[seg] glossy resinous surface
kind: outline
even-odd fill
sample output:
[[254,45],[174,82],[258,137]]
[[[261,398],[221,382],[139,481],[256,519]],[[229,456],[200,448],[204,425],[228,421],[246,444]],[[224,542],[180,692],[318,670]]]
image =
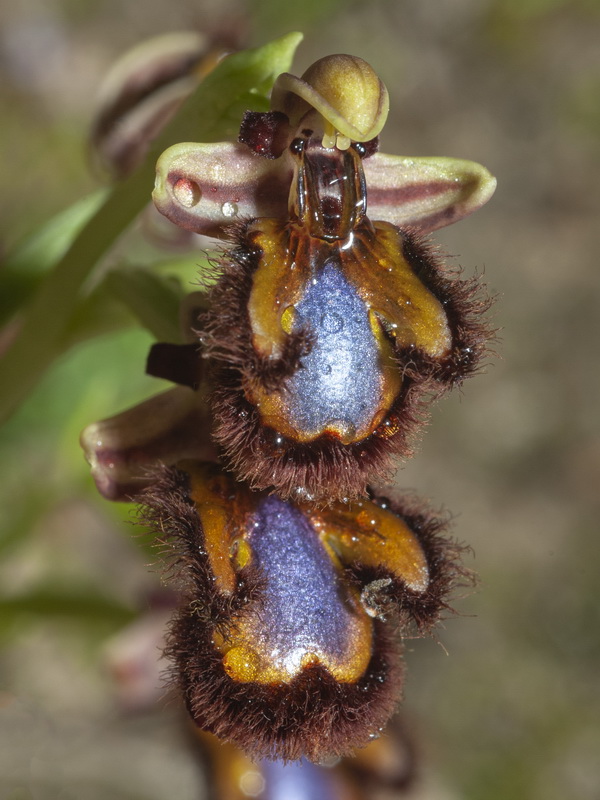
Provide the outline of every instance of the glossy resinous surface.
[[250,549],[250,563],[264,581],[264,590],[258,600],[254,602],[234,620],[227,637],[215,637],[215,643],[224,654],[223,662],[225,669],[233,679],[243,682],[253,681],[261,683],[289,682],[306,667],[320,663],[340,682],[354,682],[364,674],[370,660],[372,635],[371,624],[355,593],[341,583],[339,567],[304,514],[296,507],[273,496],[265,496],[260,502],[248,521],[248,532],[244,538]]
[[353,439],[358,431],[366,431],[373,421],[373,412],[380,404],[382,384],[378,345],[371,327],[366,306],[342,272],[339,263],[332,257],[310,282],[304,296],[296,307],[294,329],[309,328],[314,338],[310,353],[303,358],[301,367],[287,383],[287,404],[290,421],[296,429],[305,433],[316,433],[326,430],[336,430],[343,439]]
[[265,493],[254,492],[213,465],[183,461],[181,467],[190,475],[190,495],[199,518],[203,537],[195,545],[207,559],[212,591],[233,601],[232,611],[212,629],[212,639],[228,675],[238,682],[287,683],[312,665],[321,665],[339,682],[356,683],[366,672],[375,648],[372,610],[361,602],[361,588],[344,569],[355,564],[371,568],[412,592],[423,593],[429,585],[429,570],[426,555],[416,534],[401,517],[386,507],[370,501],[338,502],[320,510],[309,503],[296,504]]

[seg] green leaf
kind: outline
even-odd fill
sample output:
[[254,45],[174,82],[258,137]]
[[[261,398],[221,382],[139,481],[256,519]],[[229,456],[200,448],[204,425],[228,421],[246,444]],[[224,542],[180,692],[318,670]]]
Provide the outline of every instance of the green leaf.
[[135,326],[138,321],[127,306],[122,303],[107,286],[106,282],[103,278],[89,293],[79,300],[69,321],[64,338],[61,343],[61,350],[66,351],[78,344],[97,337]]
[[238,119],[244,106],[255,107],[256,100],[264,103],[265,96],[278,74],[288,69],[295,50],[302,38],[301,34],[291,33],[261,48],[235,54],[223,60],[182,106],[179,112],[163,131],[140,168],[113,189],[42,283],[25,314],[13,344],[0,362],[0,421],[6,419],[31,392],[44,372],[63,349],[70,321],[81,296],[81,290],[102,257],[149,200],[154,180],[155,163],[160,152],[173,143],[185,140],[211,140],[224,138],[231,129],[232,120]]
[[[197,135],[172,139],[169,144],[181,141],[217,141],[227,138],[237,138],[241,117],[246,110],[264,110],[268,108],[267,99],[273,84],[278,75],[290,68],[295,50],[302,40],[302,33],[290,33],[263,47],[234,54],[225,59],[214,72],[209,74],[200,86],[204,106],[195,106],[194,111],[200,110],[202,115],[201,130]],[[205,109],[210,109],[205,117]]]
[[0,634],[14,622],[26,616],[35,619],[59,618],[75,620],[79,620],[88,624],[93,621],[120,626],[132,621],[137,615],[134,610],[111,598],[85,587],[62,590],[55,587],[40,586],[18,596],[0,598]]
[[144,267],[129,267],[122,269],[113,269],[107,273],[104,283],[109,292],[127,307],[144,327],[151,332],[158,341],[178,343],[182,340],[179,319],[179,307],[184,295],[182,288],[175,279],[159,275]]
[[67,350],[75,345],[93,338],[135,326],[140,324],[161,341],[179,342],[181,338],[179,322],[179,303],[186,293],[183,287],[194,288],[202,272],[198,253],[156,262],[146,267],[119,265],[109,270],[96,286],[78,302],[70,321],[62,349]]
[[3,524],[0,528],[0,557],[4,557],[23,542],[28,537],[34,535],[36,523],[48,509],[52,498],[51,492],[46,484],[35,484],[27,496],[27,503],[17,503],[13,506],[5,501],[3,511]]
[[84,226],[98,209],[106,197],[107,190],[100,190],[81,199],[49,220],[31,234],[6,257],[0,271],[0,324],[5,323],[27,299],[39,284],[41,279],[65,253]]

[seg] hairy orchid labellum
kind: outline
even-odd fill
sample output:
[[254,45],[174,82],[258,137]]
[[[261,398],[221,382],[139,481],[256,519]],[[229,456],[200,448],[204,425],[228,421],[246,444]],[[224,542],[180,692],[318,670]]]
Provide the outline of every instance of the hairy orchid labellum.
[[271,112],[246,114],[238,145],[177,145],[160,158],[154,199],[160,211],[180,226],[228,239],[234,245],[223,255],[200,334],[203,353],[212,362],[214,436],[229,467],[258,490],[271,487],[287,498],[299,491],[318,501],[363,494],[369,480],[387,478],[392,454],[410,455],[412,433],[423,418],[424,398],[461,383],[479,364],[490,333],[480,318],[490,302],[480,297],[476,281],[462,281],[448,271],[420,234],[449,223],[474,210],[490,197],[496,183],[485,169],[473,163],[446,159],[403,159],[373,153],[388,110],[387,90],[367,63],[351,56],[333,56],[319,60],[299,79],[284,73],[274,85]]
[[172,624],[167,651],[174,663],[174,674],[195,724],[244,749],[253,758],[297,759],[304,756],[317,761],[347,753],[368,743],[387,722],[397,703],[403,677],[398,636],[427,634],[446,607],[450,587],[465,574],[458,562],[461,549],[441,536],[444,523],[432,515],[374,500],[335,504],[323,510],[306,503],[294,503],[265,492],[253,492],[211,463],[183,462],[175,469],[165,469],[141,499],[144,519],[152,524],[160,541],[172,548],[183,602]]

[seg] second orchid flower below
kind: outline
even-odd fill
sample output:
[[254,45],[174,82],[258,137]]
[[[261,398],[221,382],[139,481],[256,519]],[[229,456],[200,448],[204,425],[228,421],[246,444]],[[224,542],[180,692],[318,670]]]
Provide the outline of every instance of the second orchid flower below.
[[174,676],[197,726],[239,746],[253,757],[293,760],[305,756],[316,761],[350,753],[379,734],[398,704],[402,681],[399,637],[426,635],[447,607],[450,590],[468,576],[458,560],[462,549],[443,536],[445,521],[411,503],[402,506],[373,498],[317,510],[311,504],[292,503],[266,493],[253,492],[210,463],[182,462],[178,470],[164,471],[141,498],[143,514],[174,559],[172,568],[183,603],[172,625],[167,651],[174,663]]

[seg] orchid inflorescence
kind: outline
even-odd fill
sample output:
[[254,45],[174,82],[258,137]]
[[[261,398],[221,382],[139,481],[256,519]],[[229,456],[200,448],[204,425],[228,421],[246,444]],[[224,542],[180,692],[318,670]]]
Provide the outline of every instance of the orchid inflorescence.
[[479,164],[447,158],[402,158],[376,152],[389,105],[387,90],[372,68],[358,57],[335,55],[320,59],[299,78],[285,72],[274,82],[270,111],[245,113],[237,142],[173,145],[160,157],[153,199],[158,210],[179,227],[226,241],[203,292],[190,295],[182,311],[185,344],[157,344],[150,353],[148,372],[181,385],[121,415],[88,427],[81,438],[100,492],[110,499],[135,498],[159,539],[172,553],[174,582],[182,600],[170,628],[166,650],[173,663],[173,673],[194,723],[257,758],[321,760],[350,753],[378,736],[397,706],[402,684],[401,639],[429,633],[449,607],[450,591],[470,578],[460,559],[462,548],[446,536],[447,521],[413,499],[388,499],[372,487],[390,479],[395,456],[409,456],[432,401],[478,370],[491,334],[482,316],[490,304],[476,279],[465,280],[448,268],[424,235],[465,216],[489,200],[496,181]]

